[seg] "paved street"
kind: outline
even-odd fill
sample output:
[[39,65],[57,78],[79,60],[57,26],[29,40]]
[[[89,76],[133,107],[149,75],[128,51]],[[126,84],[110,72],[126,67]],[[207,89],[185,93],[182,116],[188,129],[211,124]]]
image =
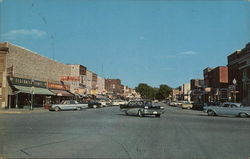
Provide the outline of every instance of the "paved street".
[[125,116],[120,112],[118,107],[112,107],[97,109],[90,109],[82,111],[42,112],[38,113],[0,114],[0,157],[15,158],[98,158],[149,158],[192,159],[249,159],[250,155],[250,118],[226,117],[210,117],[200,111],[184,110],[174,107],[165,106],[166,112],[161,118],[149,117],[145,117],[141,118],[132,116]]

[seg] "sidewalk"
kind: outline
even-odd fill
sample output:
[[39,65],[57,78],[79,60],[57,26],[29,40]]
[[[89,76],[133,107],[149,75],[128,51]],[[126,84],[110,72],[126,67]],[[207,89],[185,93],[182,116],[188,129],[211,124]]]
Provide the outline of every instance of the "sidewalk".
[[48,110],[43,108],[33,108],[33,110],[27,109],[17,108],[13,108],[9,109],[7,108],[5,109],[0,109],[0,114],[16,114],[31,113],[35,113],[48,112]]

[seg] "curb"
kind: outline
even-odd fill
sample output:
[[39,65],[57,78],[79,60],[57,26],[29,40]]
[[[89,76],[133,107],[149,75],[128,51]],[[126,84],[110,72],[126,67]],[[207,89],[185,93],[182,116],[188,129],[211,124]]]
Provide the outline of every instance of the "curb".
[[47,112],[48,110],[43,109],[39,110],[41,109],[35,110],[21,110],[23,109],[17,110],[10,110],[6,109],[8,110],[0,110],[0,114],[18,114],[33,113],[38,113]]

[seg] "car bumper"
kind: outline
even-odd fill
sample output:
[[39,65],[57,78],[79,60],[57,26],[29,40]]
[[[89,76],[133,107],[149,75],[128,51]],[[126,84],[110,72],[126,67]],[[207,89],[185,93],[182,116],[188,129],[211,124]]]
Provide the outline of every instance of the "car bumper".
[[144,115],[153,115],[162,114],[165,112],[161,110],[153,110],[145,109],[143,112]]

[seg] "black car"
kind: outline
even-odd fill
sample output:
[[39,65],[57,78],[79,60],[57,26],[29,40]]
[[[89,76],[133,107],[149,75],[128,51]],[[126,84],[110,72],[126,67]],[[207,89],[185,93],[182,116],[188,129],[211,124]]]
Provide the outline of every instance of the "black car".
[[158,106],[154,106],[151,101],[143,100],[138,100],[134,101],[131,101],[127,104],[120,105],[120,110],[124,112],[127,115],[136,115],[140,117],[142,117],[146,115],[154,115],[156,117],[160,117],[164,112],[164,107]]
[[94,100],[89,101],[81,102],[84,104],[88,104],[88,107],[91,108],[98,108],[102,107],[102,104],[101,103]]

